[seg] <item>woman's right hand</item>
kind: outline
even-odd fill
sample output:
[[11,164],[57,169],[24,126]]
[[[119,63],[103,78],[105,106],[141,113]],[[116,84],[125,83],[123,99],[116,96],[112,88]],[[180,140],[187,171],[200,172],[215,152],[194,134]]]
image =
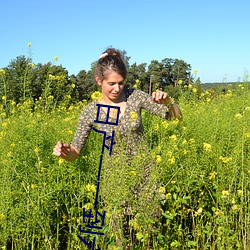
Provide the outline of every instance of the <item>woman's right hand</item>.
[[70,144],[67,144],[60,141],[58,141],[54,148],[53,153],[55,155],[62,158],[66,159],[68,155],[69,155],[71,151]]
[[72,161],[77,159],[80,154],[80,153],[76,148],[69,144],[58,141],[53,150],[53,154],[64,159],[68,161]]

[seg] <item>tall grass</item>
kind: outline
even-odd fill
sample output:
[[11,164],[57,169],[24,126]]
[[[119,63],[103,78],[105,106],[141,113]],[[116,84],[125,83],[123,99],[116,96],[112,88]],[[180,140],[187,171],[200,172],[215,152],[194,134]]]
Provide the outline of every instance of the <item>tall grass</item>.
[[[166,198],[161,201],[161,216],[156,227],[152,226],[156,223],[142,213],[130,217],[130,229],[126,244],[133,245],[133,249],[248,249],[250,242],[249,200],[250,194],[250,92],[248,84],[240,84],[236,87],[220,95],[214,96],[208,91],[198,95],[196,92],[182,94],[179,101],[184,117],[183,121],[166,121],[145,112],[143,118],[146,138],[151,149],[151,154],[138,154],[130,163],[123,154],[112,159],[112,172],[106,172],[103,168],[103,176],[109,182],[102,182],[101,193],[108,204],[100,203],[99,211],[106,209],[107,213],[105,221],[104,236],[97,237],[97,245],[103,249],[119,249],[115,244],[117,239],[123,234],[123,223],[115,223],[122,213],[122,201],[128,200],[143,207],[143,202],[137,203],[128,191],[141,177],[143,168],[147,161],[154,160],[151,176],[153,181],[158,180],[158,192]],[[46,110],[40,100],[34,103],[27,99],[23,104],[17,105],[13,102],[9,101],[7,116],[5,108],[1,105],[0,146],[1,155],[0,182],[0,248],[6,249],[88,249],[76,236],[80,234],[78,227],[82,222],[82,207],[93,208],[94,204],[97,175],[101,150],[102,138],[97,134],[92,132],[86,146],[78,160],[72,163],[64,161],[52,155],[54,144],[59,140],[71,142],[80,114],[86,103],[68,106],[62,104],[56,109],[52,97],[46,101]],[[92,241],[92,235],[80,235],[88,241]]]

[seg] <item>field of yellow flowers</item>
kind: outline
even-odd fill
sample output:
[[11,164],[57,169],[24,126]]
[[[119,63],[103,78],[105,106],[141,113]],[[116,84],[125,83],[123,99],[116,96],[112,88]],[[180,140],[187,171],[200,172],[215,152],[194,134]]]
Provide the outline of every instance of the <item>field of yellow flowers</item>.
[[[130,220],[130,228],[127,244],[133,245],[133,249],[249,249],[250,242],[250,84],[238,84],[237,87],[229,87],[226,92],[216,95],[208,90],[198,94],[195,90],[182,95],[178,101],[185,118],[181,121],[167,121],[145,112],[143,114],[145,134],[151,149],[151,156],[137,155],[132,164],[128,165],[122,155],[113,161],[113,169],[121,174],[110,177],[110,183],[105,186],[112,195],[112,203],[120,200],[126,193],[126,185],[134,185],[135,179],[143,166],[145,157],[154,159],[156,167],[151,178],[160,179],[159,192],[164,198],[161,202],[161,214],[158,224],[153,230],[147,217],[138,215]],[[79,159],[74,162],[66,162],[52,155],[53,147],[58,140],[70,142],[74,134],[79,116],[87,102],[81,102],[76,105],[61,105],[57,108],[53,103],[53,97],[48,97],[45,108],[41,103],[42,99],[34,103],[28,100],[21,104],[10,102],[7,113],[2,104],[0,108],[0,236],[0,249],[88,249],[79,239],[79,226],[82,222],[82,208],[93,208],[96,188],[96,179],[99,163],[102,141],[99,135],[92,133]],[[117,231],[112,230],[112,221],[119,213],[119,204],[116,210],[107,210],[105,225],[103,229],[104,236],[97,236],[95,245],[103,249],[120,249],[115,246],[117,235],[123,230],[122,225],[116,225]],[[81,235],[88,242],[94,238],[90,235]],[[100,206],[100,211],[104,208]]]

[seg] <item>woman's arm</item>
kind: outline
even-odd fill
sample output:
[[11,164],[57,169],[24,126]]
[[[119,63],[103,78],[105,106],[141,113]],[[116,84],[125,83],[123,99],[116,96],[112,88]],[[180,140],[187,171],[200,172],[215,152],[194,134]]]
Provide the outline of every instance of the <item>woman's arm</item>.
[[96,112],[95,111],[95,105],[94,103],[90,103],[90,104],[86,106],[80,116],[80,118],[78,122],[78,126],[71,144],[64,143],[60,141],[58,141],[54,148],[53,153],[55,155],[64,159],[68,161],[73,161],[77,159],[80,154],[81,149],[82,149],[85,144],[92,129],[92,127],[95,117]]

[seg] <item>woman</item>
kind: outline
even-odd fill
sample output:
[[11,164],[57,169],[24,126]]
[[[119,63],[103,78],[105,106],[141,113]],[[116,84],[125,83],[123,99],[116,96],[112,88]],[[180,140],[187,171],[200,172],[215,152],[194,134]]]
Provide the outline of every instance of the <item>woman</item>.
[[[143,129],[141,119],[141,108],[143,108],[154,114],[161,116],[163,118],[181,118],[182,116],[180,109],[176,103],[173,103],[167,93],[159,91],[152,93],[152,98],[147,94],[138,90],[128,89],[124,89],[124,84],[127,74],[127,70],[120,51],[110,48],[101,55],[96,65],[95,79],[98,85],[100,85],[102,89],[103,100],[98,103],[120,107],[119,122],[118,127],[110,126],[106,124],[95,124],[99,130],[105,131],[111,135],[114,129],[121,133],[124,137],[132,132],[134,136],[132,144],[137,144],[142,137]],[[77,159],[84,144],[91,130],[96,118],[96,103],[92,102],[84,109],[81,115],[76,133],[72,143],[69,144],[58,141],[53,152],[54,155],[64,158],[65,160],[72,161]],[[131,111],[138,115],[136,122],[131,123]],[[109,116],[114,118],[117,115],[111,112]],[[102,111],[107,112],[107,110],[102,109]],[[134,128],[130,128],[132,124]]]
[[[65,143],[58,141],[53,151],[54,155],[58,156],[70,161],[77,159],[93,127],[100,131],[105,131],[108,136],[112,136],[112,132],[115,131],[115,136],[114,141],[116,142],[112,155],[118,156],[123,154],[120,152],[126,152],[127,157],[118,171],[112,161],[102,167],[104,179],[101,185],[102,193],[102,198],[105,206],[110,203],[114,203],[109,197],[119,193],[119,200],[120,208],[122,207],[126,216],[132,215],[140,210],[144,210],[145,217],[149,218],[148,205],[149,201],[151,211],[155,211],[157,205],[153,197],[158,185],[154,183],[149,184],[149,170],[151,163],[149,163],[147,157],[137,164],[132,163],[132,159],[139,151],[139,149],[143,143],[143,128],[141,116],[141,112],[142,108],[165,119],[176,118],[181,118],[182,114],[177,104],[171,101],[167,93],[159,91],[152,94],[152,97],[143,91],[132,89],[126,89],[124,85],[127,74],[127,70],[120,51],[109,47],[100,57],[96,64],[95,73],[95,79],[97,84],[101,86],[103,99],[99,101],[94,101],[88,104],[84,109],[80,117],[77,130],[71,144]],[[119,107],[119,117],[117,125],[93,122],[97,119],[97,104]],[[142,168],[142,173],[140,177],[135,173],[137,181],[125,181],[129,174],[134,171],[127,172],[122,176],[119,185],[117,176],[112,179],[112,173],[116,171],[119,175],[123,168],[129,169],[129,166]],[[100,107],[99,120],[104,121],[109,113],[109,121],[116,120],[118,113],[117,109],[110,109],[108,113],[108,108]],[[113,218],[113,222],[112,226],[115,233],[120,227],[118,220],[121,220],[121,214],[116,214]],[[117,179],[117,186],[111,186],[112,180]],[[117,192],[125,186],[128,187],[125,192]],[[128,195],[128,189],[132,191],[133,195]],[[150,155],[144,149],[144,155]],[[112,207],[107,210],[112,211]],[[120,234],[120,239],[124,237]],[[145,209],[141,209],[144,205]]]

